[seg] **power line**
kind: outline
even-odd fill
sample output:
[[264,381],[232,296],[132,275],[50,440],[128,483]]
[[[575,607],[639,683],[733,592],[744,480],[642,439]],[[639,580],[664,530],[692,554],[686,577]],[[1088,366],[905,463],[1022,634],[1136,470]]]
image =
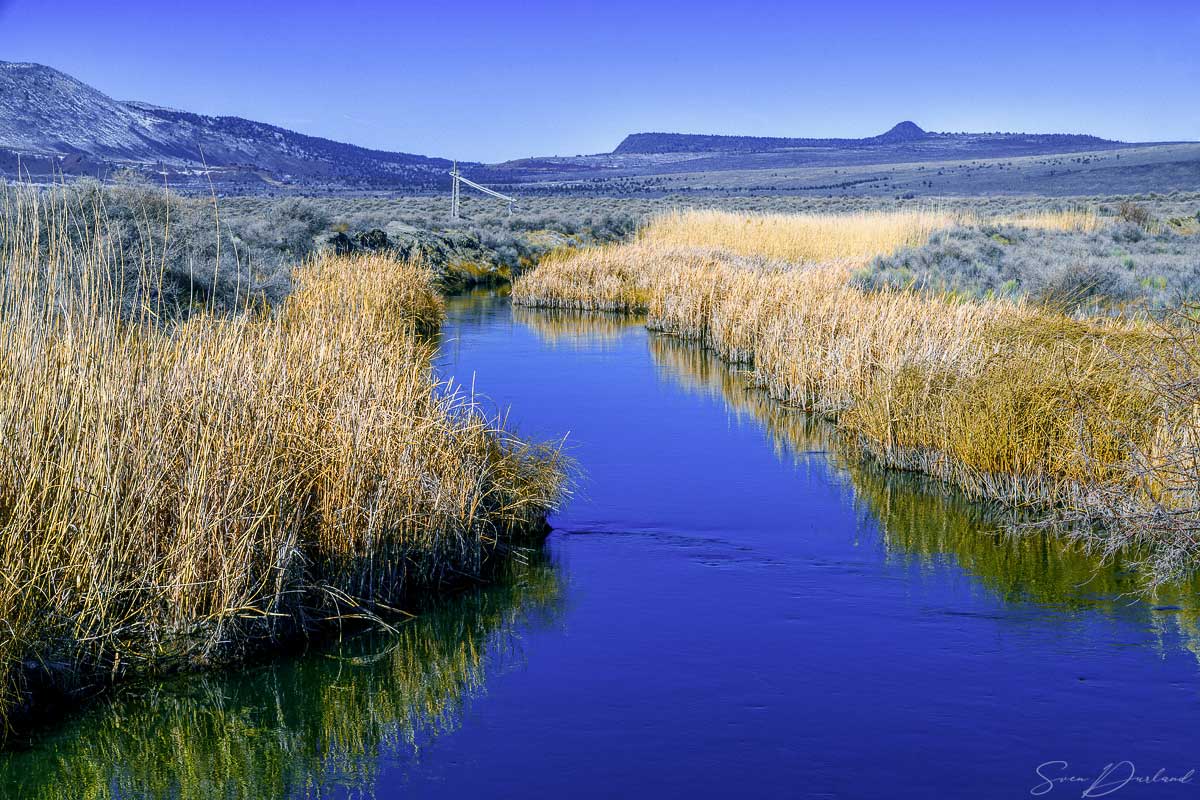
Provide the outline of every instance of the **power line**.
[[508,214],[512,214],[516,199],[474,182],[462,176],[455,161],[452,170],[448,173],[453,177],[451,203],[451,219],[460,219],[461,192],[460,183],[464,184],[481,192],[504,201],[508,203]]

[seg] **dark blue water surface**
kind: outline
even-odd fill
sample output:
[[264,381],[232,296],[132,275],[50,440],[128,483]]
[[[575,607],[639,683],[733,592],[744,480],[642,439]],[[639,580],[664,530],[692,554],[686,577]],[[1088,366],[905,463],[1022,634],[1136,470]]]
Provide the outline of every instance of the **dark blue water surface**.
[[[636,320],[513,310],[505,298],[481,295],[451,300],[440,368],[509,414],[509,423],[526,437],[566,440],[584,475],[571,502],[555,517],[545,554],[532,554],[497,586],[456,598],[394,637],[377,637],[230,676],[194,676],[93,708],[9,763],[9,785],[52,797],[49,787],[92,786],[91,796],[352,796],[456,798],[778,797],[955,798],[1079,797],[1108,763],[1128,761],[1141,777],[1165,770],[1157,784],[1129,783],[1106,797],[1200,797],[1200,776],[1185,785],[1160,782],[1200,767],[1200,639],[1191,591],[1145,600],[1120,563],[1105,565],[1039,535],[1012,541],[988,512],[912,476],[882,473],[854,459],[824,425],[783,410],[746,387],[740,376],[691,346],[648,333]],[[1048,787],[1036,772],[1044,775],[1088,780]],[[1120,765],[1108,778],[1118,782],[1131,768]]]

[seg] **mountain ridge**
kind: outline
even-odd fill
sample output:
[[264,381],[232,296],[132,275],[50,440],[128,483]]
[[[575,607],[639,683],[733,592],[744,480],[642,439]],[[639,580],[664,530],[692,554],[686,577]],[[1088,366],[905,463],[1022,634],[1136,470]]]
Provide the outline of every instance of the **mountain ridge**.
[[[226,193],[357,191],[443,191],[449,188],[451,160],[408,153],[377,150],[314,136],[236,116],[212,116],[135,100],[119,101],[69,75],[38,63],[0,61],[0,174],[45,182],[71,176],[103,177],[128,168],[186,191],[207,191],[214,182]],[[880,169],[889,164],[919,164],[1075,154],[1077,163],[1092,163],[1081,154],[1176,143],[1126,143],[1083,134],[967,133],[930,132],[907,119],[878,135],[860,138],[801,138],[643,132],[630,134],[610,153],[516,159],[498,164],[459,161],[466,176],[489,184],[539,192],[632,191],[659,192],[686,179],[707,190],[729,183],[725,178],[672,178],[676,175],[730,176],[757,192],[780,190],[812,192],[881,191],[890,184],[882,173],[850,179],[838,170]],[[1191,185],[1192,163],[1171,157],[1172,167],[1147,165],[1147,169],[1172,171],[1167,185]],[[1047,165],[1043,188],[1054,191],[1065,173],[1061,164]],[[1127,160],[1121,164],[1120,188],[1131,179],[1154,185]],[[779,170],[809,170],[813,176],[797,189]],[[938,184],[932,174],[921,182],[922,191],[933,191]]]
[[426,189],[448,185],[451,161],[414,154],[375,150],[300,133],[278,126],[234,116],[210,116],[137,101],[118,101],[65,73],[40,64],[0,61],[0,171],[18,160],[26,171],[47,174],[88,174],[128,167],[166,171],[185,181],[202,172],[228,182],[330,184],[349,187]]

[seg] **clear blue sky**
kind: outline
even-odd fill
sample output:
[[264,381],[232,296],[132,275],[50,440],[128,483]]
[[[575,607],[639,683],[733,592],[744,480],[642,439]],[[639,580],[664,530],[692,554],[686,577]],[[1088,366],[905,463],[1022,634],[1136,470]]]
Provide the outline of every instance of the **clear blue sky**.
[[856,136],[876,134],[906,117],[931,130],[1007,130],[1090,133],[1128,140],[1200,139],[1200,2],[971,2],[668,2],[613,0],[602,2],[326,2],[262,0],[183,2],[44,0],[0,0],[0,59],[39,62],[63,70],[120,99],[136,99],[205,113],[238,115],[365,146],[474,160],[610,151],[629,131],[668,131],[768,135]]

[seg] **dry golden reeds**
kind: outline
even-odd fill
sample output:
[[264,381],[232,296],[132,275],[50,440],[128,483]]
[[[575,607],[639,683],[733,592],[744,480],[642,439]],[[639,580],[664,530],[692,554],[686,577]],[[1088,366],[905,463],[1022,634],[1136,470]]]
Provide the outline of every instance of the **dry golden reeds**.
[[714,248],[742,256],[794,262],[815,262],[847,258],[862,258],[903,247],[922,244],[933,232],[965,219],[961,214],[932,209],[900,212],[865,212],[853,214],[738,214],[716,210],[692,210],[671,212],[657,217],[639,232],[638,242],[664,247]]
[[[524,305],[645,311],[648,327],[696,341],[730,361],[753,366],[752,379],[780,401],[836,418],[841,429],[886,465],[935,474],[978,497],[1074,510],[1100,486],[1122,492],[1132,506],[1164,508],[1164,485],[1180,483],[1161,470],[1145,470],[1143,453],[1173,451],[1157,442],[1165,433],[1197,424],[1181,410],[1166,408],[1164,392],[1131,365],[1148,363],[1168,338],[1146,322],[1075,319],[1050,309],[1004,300],[973,302],[906,291],[865,292],[851,285],[850,275],[866,259],[915,242],[943,218],[921,212],[834,217],[747,217],[717,212],[686,212],[652,221],[634,243],[554,256],[516,283],[513,301]],[[1085,211],[1022,221],[1064,228],[1094,224]],[[1195,480],[1186,498],[1172,495],[1170,508],[1190,508],[1200,491]]]
[[150,254],[138,265],[116,264],[101,234],[102,209],[55,208],[55,195],[17,189],[0,218],[0,611],[0,714],[25,704],[29,680],[68,690],[130,673],[233,658],[258,643],[335,618],[372,616],[418,591],[482,574],[490,556],[539,531],[562,491],[562,466],[556,448],[528,446],[507,434],[433,374],[429,333],[443,314],[429,270],[381,257],[318,259],[298,269],[294,294],[276,312],[259,309],[250,297],[236,317],[198,311],[171,321],[166,309],[130,299],[123,283],[132,269],[142,285],[152,285],[157,265]]

